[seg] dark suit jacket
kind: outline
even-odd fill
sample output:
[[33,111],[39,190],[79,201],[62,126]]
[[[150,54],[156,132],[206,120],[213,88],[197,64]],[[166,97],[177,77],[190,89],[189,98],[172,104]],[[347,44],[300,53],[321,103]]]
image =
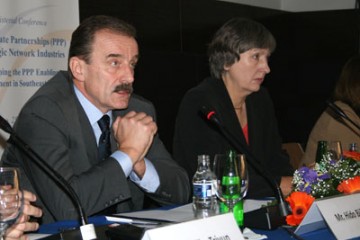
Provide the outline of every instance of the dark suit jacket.
[[[110,157],[104,161],[99,161],[97,155],[97,146],[95,136],[87,117],[74,92],[72,82],[67,72],[59,72],[35,93],[23,107],[14,126],[15,133],[21,138],[70,184],[77,194],[87,215],[93,215],[116,203],[118,212],[123,211],[137,210],[142,208],[145,192],[127,178],[116,160]],[[24,189],[35,191],[40,198],[40,204],[44,209],[43,223],[66,219],[78,219],[78,212],[66,193],[53,181],[30,159],[9,143],[2,158],[5,165],[19,167],[23,173],[21,182]],[[161,204],[181,204],[186,202],[190,193],[190,187],[186,172],[172,158],[157,135],[156,135],[149,151],[146,156],[154,165],[160,177],[160,185],[155,194],[146,194]],[[121,111],[113,111],[113,115],[123,115],[128,111],[132,110],[145,112],[156,119],[154,107],[150,102],[134,94],[130,100],[128,109]],[[112,146],[116,146],[112,135]]]
[[[231,146],[227,140],[219,133],[215,126],[208,121],[206,121],[199,111],[202,106],[210,107],[217,112],[217,116],[225,127],[236,136],[239,141],[251,151],[256,158],[273,176],[279,183],[281,176],[291,176],[293,171],[288,158],[281,150],[281,141],[278,131],[277,123],[271,99],[267,91],[262,87],[258,92],[250,94],[246,99],[246,106],[248,119],[249,141],[248,146],[231,101],[224,84],[220,79],[208,78],[201,83],[186,93],[180,105],[176,121],[173,152],[175,160],[186,169],[191,180],[197,168],[197,155],[204,154],[209,154],[212,162],[215,154],[220,153],[225,153]],[[275,195],[272,188],[263,176],[248,164],[250,177],[249,186],[249,190],[247,196],[253,198],[271,196]],[[253,158],[248,161],[255,161]]]

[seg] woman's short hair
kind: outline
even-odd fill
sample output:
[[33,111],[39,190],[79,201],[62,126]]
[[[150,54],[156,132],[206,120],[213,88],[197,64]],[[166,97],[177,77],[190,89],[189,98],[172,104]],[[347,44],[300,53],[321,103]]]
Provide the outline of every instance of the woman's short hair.
[[208,55],[211,75],[216,78],[221,78],[225,66],[230,66],[240,59],[240,54],[254,48],[260,48],[269,49],[272,53],[276,47],[276,40],[270,31],[263,25],[253,20],[244,18],[233,18],[228,21],[219,29],[218,29],[208,47]]

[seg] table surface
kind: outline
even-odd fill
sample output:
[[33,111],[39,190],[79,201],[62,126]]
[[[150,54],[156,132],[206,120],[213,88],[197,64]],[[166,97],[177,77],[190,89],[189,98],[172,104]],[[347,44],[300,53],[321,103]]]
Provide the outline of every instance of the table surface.
[[[325,239],[329,240],[336,239],[332,232],[327,228],[320,229],[309,233],[303,234],[297,237],[292,236],[286,229],[281,227],[273,230],[269,230],[251,229],[256,233],[265,235],[270,239],[297,239],[312,240]],[[45,234],[55,234],[59,232],[64,230],[73,229],[79,226],[79,222],[70,220],[72,221],[61,221],[49,224],[44,224],[39,227],[38,233]],[[105,216],[98,216],[94,217],[90,217],[88,221],[96,226],[111,224],[114,223],[106,220]]]
[[[321,239],[332,240],[336,240],[336,238],[329,228],[324,228],[320,229],[300,235],[296,235],[292,234],[294,229],[284,226],[271,230],[266,230],[251,228],[252,231],[259,234],[266,235],[268,239],[287,239],[310,240],[316,240]],[[37,233],[42,234],[55,234],[64,231],[77,228],[80,226],[80,222],[75,220],[70,220],[68,221],[59,221],[54,223],[46,224],[41,225]],[[105,216],[95,216],[93,217],[89,217],[88,221],[103,230],[108,225],[112,224],[115,222],[108,221]],[[185,205],[181,206],[168,206],[157,209],[153,209],[159,214],[157,210],[171,210],[171,216],[178,213],[177,210],[181,209],[180,213],[185,209],[187,215],[189,210],[192,214],[192,209]],[[152,212],[150,208],[149,210],[140,211],[138,212],[128,213],[129,217],[139,217],[139,213],[143,218],[150,216],[151,219],[151,215],[147,215]],[[360,237],[359,237],[355,238],[360,240]]]

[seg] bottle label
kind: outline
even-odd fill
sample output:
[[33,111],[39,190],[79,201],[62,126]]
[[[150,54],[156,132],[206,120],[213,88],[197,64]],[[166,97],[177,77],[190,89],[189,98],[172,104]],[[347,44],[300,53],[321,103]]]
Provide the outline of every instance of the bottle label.
[[226,199],[236,199],[240,198],[241,194],[241,180],[238,176],[232,177],[227,176],[223,176],[222,181],[222,189],[223,197]]
[[198,198],[204,198],[211,197],[213,193],[212,186],[212,184],[210,183],[193,183],[193,195]]

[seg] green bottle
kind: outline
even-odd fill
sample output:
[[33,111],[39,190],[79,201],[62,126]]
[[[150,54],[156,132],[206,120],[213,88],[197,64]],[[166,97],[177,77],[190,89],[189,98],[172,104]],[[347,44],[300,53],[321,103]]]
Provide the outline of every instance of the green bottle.
[[[237,154],[235,151],[231,150],[227,154],[226,163],[223,174],[221,183],[222,187],[223,198],[230,202],[233,206],[233,211],[234,217],[238,225],[238,226],[242,227],[244,218],[243,207],[243,199],[239,200],[241,197],[241,185],[242,181],[238,171],[237,163],[235,158]],[[229,206],[221,201],[220,206],[220,213],[226,213],[230,211]]]
[[321,140],[319,142],[318,140],[316,155],[316,160],[315,158],[316,163],[320,163],[325,157],[326,159],[327,149],[327,141]]

